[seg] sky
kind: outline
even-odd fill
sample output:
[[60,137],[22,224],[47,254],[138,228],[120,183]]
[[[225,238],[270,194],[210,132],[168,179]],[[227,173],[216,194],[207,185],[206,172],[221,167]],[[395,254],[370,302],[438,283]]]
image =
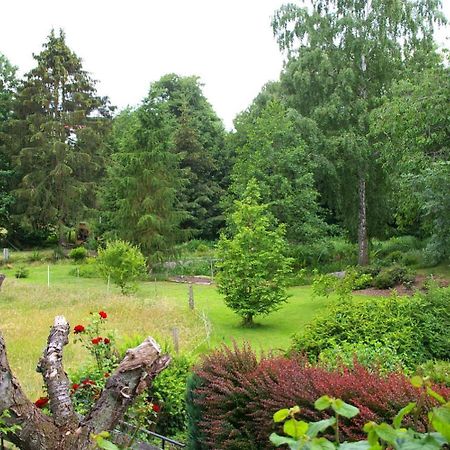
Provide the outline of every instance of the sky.
[[[266,82],[278,79],[284,59],[272,34],[271,21],[274,11],[288,1],[284,0],[79,0],[4,0],[1,5],[0,52],[6,55],[12,64],[18,66],[20,76],[35,66],[31,53],[39,53],[51,29],[64,28],[67,44],[83,61],[83,66],[98,83],[98,94],[109,96],[112,103],[120,108],[138,105],[148,92],[150,84],[166,73],[176,73],[184,76],[195,75],[200,77],[205,95],[227,128],[231,130],[234,117],[248,106]],[[439,31],[438,40],[442,43],[450,35],[449,28]],[[443,0],[445,15],[450,18],[450,0]]]

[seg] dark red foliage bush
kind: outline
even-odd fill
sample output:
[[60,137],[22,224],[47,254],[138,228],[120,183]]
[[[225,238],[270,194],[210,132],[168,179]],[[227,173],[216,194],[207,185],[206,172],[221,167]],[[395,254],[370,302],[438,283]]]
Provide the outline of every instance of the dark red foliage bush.
[[[350,420],[342,418],[341,435],[343,440],[353,441],[365,438],[362,428],[367,421],[390,422],[399,410],[411,401],[418,401],[421,397],[425,404],[424,411],[415,423],[413,417],[406,417],[405,422],[423,432],[426,421],[426,409],[433,405],[432,400],[424,396],[423,390],[414,388],[407,377],[401,373],[382,375],[356,363],[354,368],[344,368],[332,371],[310,365],[305,358],[264,357],[259,361],[249,345],[240,349],[236,346],[232,349],[224,347],[205,358],[195,372],[201,381],[194,393],[195,402],[201,419],[197,424],[203,441],[194,448],[233,450],[274,449],[267,438],[275,428],[272,418],[274,412],[282,408],[300,405],[302,420],[315,421],[329,417],[329,412],[315,410],[314,401],[324,394],[341,399],[358,407],[361,414]],[[444,397],[450,397],[450,389],[443,387],[435,387]]]

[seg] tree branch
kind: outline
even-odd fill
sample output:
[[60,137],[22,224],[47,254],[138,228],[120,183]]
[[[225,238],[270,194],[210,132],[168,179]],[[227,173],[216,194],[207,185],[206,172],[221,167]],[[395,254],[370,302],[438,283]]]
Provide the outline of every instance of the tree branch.
[[63,355],[63,348],[68,342],[68,337],[70,328],[68,323],[63,316],[57,316],[48,338],[47,346],[37,366],[37,371],[42,373],[46,385],[50,403],[50,408],[56,426],[74,428],[78,423],[78,419],[75,413],[69,392],[70,388],[70,382],[64,370],[62,361]]
[[51,440],[56,438],[59,433],[49,417],[45,416],[33,403],[26,398],[19,383],[12,373],[7,357],[5,342],[3,337],[0,332],[0,415],[4,410],[8,410],[11,414],[11,418],[6,420],[6,425],[20,425],[21,429],[9,437],[19,448],[32,450],[39,449],[48,448],[48,444]]
[[127,409],[133,402],[137,396],[150,386],[155,376],[168,366],[170,362],[170,355],[161,355],[161,350],[157,343],[149,336],[145,341],[136,348],[128,350],[125,357],[114,373],[108,380],[104,390],[101,396],[83,422],[83,428],[86,427],[88,432],[98,433],[105,430],[112,430],[122,418]]

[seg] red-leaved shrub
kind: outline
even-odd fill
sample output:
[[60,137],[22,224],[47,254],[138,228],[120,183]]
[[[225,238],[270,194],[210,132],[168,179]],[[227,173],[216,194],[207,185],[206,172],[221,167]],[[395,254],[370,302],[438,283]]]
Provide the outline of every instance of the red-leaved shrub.
[[[317,411],[314,407],[315,400],[326,394],[357,406],[361,414],[350,420],[342,418],[341,431],[342,440],[354,441],[365,438],[362,428],[367,421],[390,422],[399,410],[411,401],[418,401],[421,397],[425,406],[422,415],[416,420],[410,416],[405,418],[405,423],[420,431],[425,431],[426,411],[433,403],[421,389],[414,388],[407,377],[401,373],[382,375],[355,362],[355,368],[344,368],[332,371],[310,365],[305,358],[263,357],[259,363],[255,354],[247,344],[240,348],[235,345],[233,349],[223,347],[205,358],[195,371],[201,381],[194,392],[195,404],[201,418],[197,423],[203,442],[197,444],[194,448],[222,450],[260,450],[273,448],[268,439],[271,432],[276,430],[273,420],[273,413],[282,408],[300,405],[302,420],[315,421],[330,417],[330,411]],[[443,387],[434,388],[445,397],[450,397],[450,389]]]

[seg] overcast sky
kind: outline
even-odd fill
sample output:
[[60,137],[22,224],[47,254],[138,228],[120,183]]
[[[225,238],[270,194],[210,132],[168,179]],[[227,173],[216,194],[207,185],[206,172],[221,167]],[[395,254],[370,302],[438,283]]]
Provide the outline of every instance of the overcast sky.
[[[282,58],[272,34],[270,23],[273,12],[286,2],[281,0],[100,0],[3,0],[1,6],[0,49],[18,69],[21,75],[35,65],[31,53],[38,53],[52,27],[65,29],[68,44],[82,59],[86,70],[98,81],[99,94],[109,96],[112,102],[120,108],[137,104],[146,96],[150,83],[159,79],[162,75],[173,72],[182,75],[199,75],[204,86],[204,93],[229,129],[236,114],[245,109],[267,81],[277,79],[282,67]],[[450,18],[450,0],[443,0],[446,15]],[[450,34],[448,28],[439,32],[439,41]]]

